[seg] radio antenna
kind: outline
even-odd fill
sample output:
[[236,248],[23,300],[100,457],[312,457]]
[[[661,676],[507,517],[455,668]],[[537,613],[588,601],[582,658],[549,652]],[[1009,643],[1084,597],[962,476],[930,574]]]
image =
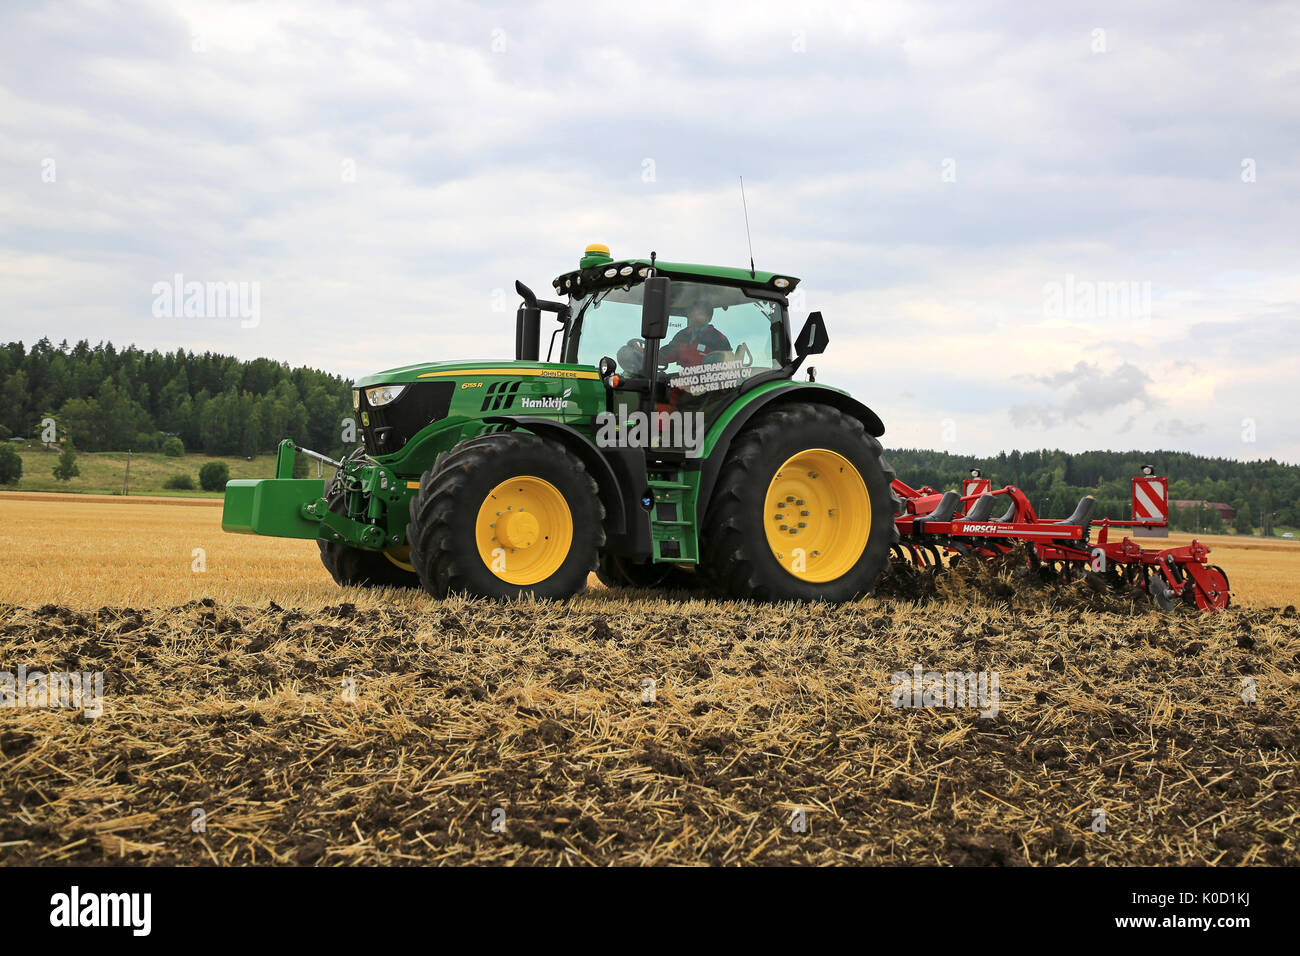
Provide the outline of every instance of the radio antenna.
[[748,220],[747,209],[743,184],[743,176],[740,176],[740,188],[742,195],[742,206],[744,214],[751,270],[751,279],[756,277],[754,265],[754,260],[752,246],[752,239]]

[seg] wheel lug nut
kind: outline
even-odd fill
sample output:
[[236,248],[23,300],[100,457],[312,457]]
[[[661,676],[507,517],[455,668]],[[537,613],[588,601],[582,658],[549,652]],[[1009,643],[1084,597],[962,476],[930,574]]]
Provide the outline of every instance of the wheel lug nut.
[[806,510],[802,510],[799,514],[804,517],[810,516],[810,512]]

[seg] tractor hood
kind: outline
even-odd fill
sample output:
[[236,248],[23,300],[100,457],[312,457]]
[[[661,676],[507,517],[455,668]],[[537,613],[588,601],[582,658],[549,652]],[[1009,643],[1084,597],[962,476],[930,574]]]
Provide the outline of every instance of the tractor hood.
[[596,397],[584,392],[604,393],[597,370],[589,366],[552,363],[481,360],[413,365],[392,369],[356,380],[353,391],[353,406],[358,418],[361,440],[370,456],[394,455],[427,426],[448,418],[473,419],[518,408],[561,419],[597,404]]
[[359,378],[353,384],[358,390],[387,384],[406,384],[424,381],[436,381],[459,377],[510,376],[534,378],[581,379],[599,379],[598,371],[589,366],[556,363],[518,362],[507,360],[484,359],[436,363],[423,363],[394,368]]

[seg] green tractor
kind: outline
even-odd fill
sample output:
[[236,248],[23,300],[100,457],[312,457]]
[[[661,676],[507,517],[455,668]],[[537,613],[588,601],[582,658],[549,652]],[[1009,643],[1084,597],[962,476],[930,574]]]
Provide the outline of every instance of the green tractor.
[[[559,301],[542,300],[519,282],[515,360],[413,364],[359,379],[352,394],[362,442],[341,463],[281,441],[274,479],[230,481],[222,514],[225,531],[316,539],[326,568],[339,585],[422,587],[434,596],[567,598],[583,590],[593,569],[607,586],[682,588],[738,599],[843,601],[871,592],[896,539],[893,471],[881,457],[882,421],[872,410],[837,388],[793,378],[807,356],[824,351],[829,337],[816,311],[792,339],[788,309],[797,278],[745,269],[611,257],[605,245],[591,245],[574,269],[553,281]],[[298,453],[333,466],[332,479],[291,477]],[[541,313],[556,316],[545,362],[540,360]]]

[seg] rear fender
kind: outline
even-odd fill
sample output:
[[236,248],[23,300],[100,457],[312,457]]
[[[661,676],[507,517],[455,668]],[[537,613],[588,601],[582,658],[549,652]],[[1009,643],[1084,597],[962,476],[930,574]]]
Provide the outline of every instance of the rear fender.
[[697,501],[697,514],[701,520],[707,512],[712,492],[716,484],[731,443],[758,411],[780,404],[793,403],[813,403],[829,405],[862,422],[868,434],[879,439],[885,432],[885,426],[877,414],[868,407],[840,390],[814,383],[783,383],[757,389],[748,396],[748,400],[735,411],[730,418],[720,422],[706,439],[705,449],[706,455],[700,469],[700,480]]

